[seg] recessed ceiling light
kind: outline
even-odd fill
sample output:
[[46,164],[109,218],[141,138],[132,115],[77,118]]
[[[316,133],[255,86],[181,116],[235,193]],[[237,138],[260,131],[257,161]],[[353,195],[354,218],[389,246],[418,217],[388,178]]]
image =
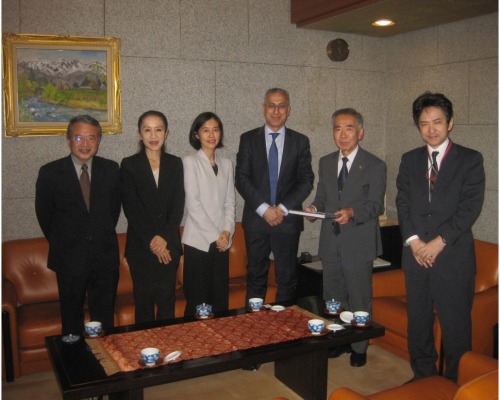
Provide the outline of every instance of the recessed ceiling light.
[[387,19],[380,19],[372,23],[373,26],[383,27],[390,26],[394,25],[395,23],[394,21]]

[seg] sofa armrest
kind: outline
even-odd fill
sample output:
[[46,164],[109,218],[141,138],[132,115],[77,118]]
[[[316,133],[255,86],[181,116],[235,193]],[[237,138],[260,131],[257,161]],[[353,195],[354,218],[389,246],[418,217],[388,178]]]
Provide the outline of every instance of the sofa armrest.
[[405,296],[406,294],[405,278],[404,273],[402,269],[396,269],[392,270],[374,273],[372,277],[373,297],[400,296]]
[[498,287],[494,287],[475,294],[474,296],[472,310],[472,351],[490,356],[493,356],[494,346],[494,341],[493,328],[498,322]]
[[8,382],[13,380],[14,376],[19,376],[19,355],[17,351],[18,347],[17,328],[17,297],[14,285],[9,281],[2,278],[2,330],[3,362],[5,378]]
[[342,387],[332,392],[328,399],[329,400],[363,400],[370,399],[346,387]]
[[471,351],[465,353],[461,358],[459,364],[458,380],[458,384],[461,386],[474,379],[489,372],[493,371],[498,369],[498,361],[490,357],[477,353]]
[[455,396],[454,400],[475,400],[479,399],[484,400],[494,400],[498,399],[498,369],[487,373],[471,381],[460,387]]

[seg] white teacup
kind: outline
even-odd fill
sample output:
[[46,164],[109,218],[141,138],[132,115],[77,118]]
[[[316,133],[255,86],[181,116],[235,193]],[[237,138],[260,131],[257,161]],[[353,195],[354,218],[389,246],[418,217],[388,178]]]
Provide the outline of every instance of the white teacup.
[[159,349],[150,347],[151,348],[145,348],[141,350],[141,356],[142,360],[146,366],[154,366],[159,358],[160,357],[160,353]]
[[92,321],[85,323],[85,333],[90,337],[97,337],[101,331],[102,327],[102,326],[101,322],[95,321]]

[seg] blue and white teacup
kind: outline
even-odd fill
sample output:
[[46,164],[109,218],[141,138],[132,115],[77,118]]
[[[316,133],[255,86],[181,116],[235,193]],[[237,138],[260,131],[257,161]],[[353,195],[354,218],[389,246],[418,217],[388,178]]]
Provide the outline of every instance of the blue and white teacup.
[[90,337],[97,337],[101,331],[102,327],[102,326],[101,322],[95,321],[92,321],[85,323],[85,333]]
[[212,311],[212,305],[204,303],[203,303],[196,306],[196,312],[199,317],[203,319],[204,319],[208,318]]
[[352,314],[357,325],[363,326],[364,325],[368,322],[370,318],[370,314],[368,312],[362,311],[357,311]]
[[252,312],[255,312],[260,311],[263,306],[263,299],[261,298],[250,298],[249,301],[249,306]]
[[313,335],[319,335],[323,331],[325,326],[325,322],[323,320],[319,319],[312,319],[308,321],[308,327],[310,331]]
[[145,365],[148,366],[154,366],[159,358],[160,356],[160,352],[158,348],[154,348],[150,347],[151,348],[145,348],[141,350],[141,358]]
[[333,299],[329,300],[328,299],[325,303],[327,311],[330,313],[338,313],[340,309],[341,305],[341,302],[337,300]]

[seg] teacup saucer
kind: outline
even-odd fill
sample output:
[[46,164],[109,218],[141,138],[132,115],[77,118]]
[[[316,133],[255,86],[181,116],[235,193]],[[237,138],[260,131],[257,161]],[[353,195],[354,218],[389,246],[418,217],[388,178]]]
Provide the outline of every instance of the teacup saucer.
[[84,338],[89,339],[94,339],[99,338],[105,335],[105,332],[102,328],[101,331],[96,335],[92,336],[85,332],[83,334]]
[[207,317],[203,317],[201,316],[197,313],[194,314],[195,318],[196,318],[200,320],[205,320],[214,318],[214,313],[210,313]]
[[285,307],[280,305],[274,305],[270,307],[270,310],[273,311],[277,312],[284,311],[285,309]]
[[340,318],[344,323],[348,323],[350,324],[354,317],[352,312],[348,311],[342,311],[344,312],[340,313]]
[[327,329],[334,332],[345,329],[342,325],[338,324],[329,324],[326,326],[326,330]]
[[166,363],[174,361],[182,354],[181,351],[175,351],[170,353],[166,356],[165,357],[163,361]]
[[162,364],[163,364],[163,359],[160,357],[155,363],[154,365],[146,365],[142,359],[143,358],[139,359],[139,364],[142,366],[147,368],[151,368],[156,367]]
[[65,343],[67,344],[71,344],[75,343],[80,340],[80,335],[70,334],[62,336],[61,340]]

